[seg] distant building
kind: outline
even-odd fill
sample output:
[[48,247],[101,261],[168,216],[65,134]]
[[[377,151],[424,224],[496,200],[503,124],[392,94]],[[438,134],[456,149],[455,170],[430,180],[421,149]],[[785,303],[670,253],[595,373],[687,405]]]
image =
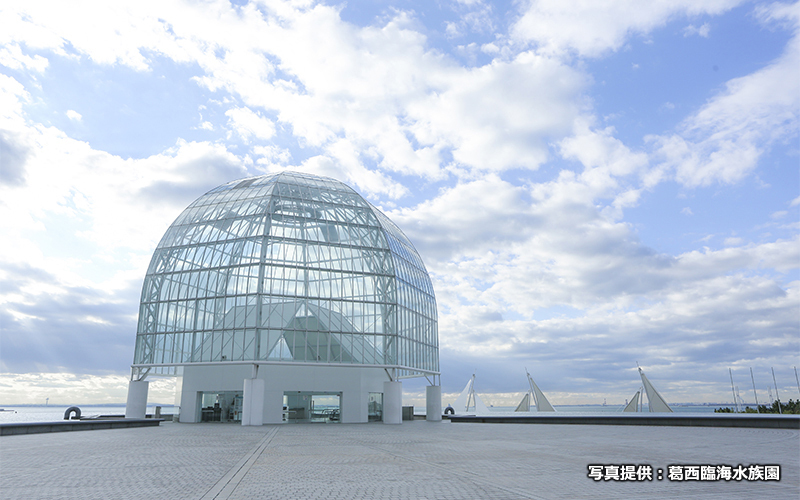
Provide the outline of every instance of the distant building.
[[148,375],[178,376],[180,422],[239,421],[244,425],[301,421],[362,422],[377,420],[397,424],[402,420],[402,378],[428,377],[428,419],[441,419],[436,299],[430,278],[414,246],[394,223],[347,185],[333,179],[297,173],[286,172],[230,182],[206,193],[184,210],[167,231],[155,251],[144,281],[126,416],[143,418],[147,401]]

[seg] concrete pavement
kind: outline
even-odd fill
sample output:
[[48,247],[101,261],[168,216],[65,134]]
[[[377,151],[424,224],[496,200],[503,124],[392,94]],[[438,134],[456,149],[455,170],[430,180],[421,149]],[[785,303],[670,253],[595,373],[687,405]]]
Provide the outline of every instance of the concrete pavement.
[[[663,499],[679,497],[713,499],[776,497],[797,499],[800,495],[800,432],[794,430],[766,429],[624,426],[433,423],[415,420],[396,426],[378,424],[322,424],[245,427],[232,424],[192,424],[164,423],[159,427],[0,437],[0,491],[4,499],[189,499],[206,500],[274,498],[345,499],[607,499],[630,498]],[[739,472],[739,479],[693,478],[698,466],[726,467],[779,466],[780,480],[758,480],[759,467],[752,468],[751,479]],[[641,472],[648,466],[653,470],[653,480],[638,480],[620,472],[619,466],[632,465]],[[598,465],[599,482],[589,477],[589,464]],[[663,480],[657,480],[657,470],[663,471]]]

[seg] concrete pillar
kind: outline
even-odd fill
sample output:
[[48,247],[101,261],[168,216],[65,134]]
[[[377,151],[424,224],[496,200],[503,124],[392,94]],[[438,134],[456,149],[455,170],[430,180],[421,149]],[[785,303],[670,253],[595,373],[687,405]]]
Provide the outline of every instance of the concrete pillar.
[[125,417],[128,418],[145,418],[149,384],[149,381],[130,381],[126,404]]
[[362,423],[367,421],[366,412],[368,395],[364,392],[351,389],[343,391],[340,401],[340,423]]
[[264,399],[265,391],[265,380],[256,378],[244,379],[243,396],[242,417],[241,422],[243,426],[261,426],[263,423]]
[[271,385],[269,390],[264,392],[264,397],[263,422],[267,424],[278,424],[283,423],[283,390],[275,390]]
[[440,422],[442,418],[441,386],[432,385],[426,387],[426,420],[431,421]]
[[383,423],[388,424],[402,424],[402,382],[398,381],[391,381],[389,382],[384,382],[383,407]]

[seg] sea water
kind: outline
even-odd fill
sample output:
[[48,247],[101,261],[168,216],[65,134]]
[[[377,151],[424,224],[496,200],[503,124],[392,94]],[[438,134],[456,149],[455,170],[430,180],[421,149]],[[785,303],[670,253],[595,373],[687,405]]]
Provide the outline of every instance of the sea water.
[[[554,405],[556,412],[564,414],[604,414],[622,413],[625,405]],[[732,407],[732,404],[719,403],[721,404],[671,404],[670,406],[674,413],[701,413],[708,414],[719,408]],[[490,414],[496,414],[500,415],[509,414],[514,414],[516,407],[512,406],[506,407],[501,406],[497,407],[488,407]],[[425,407],[414,407],[414,414],[425,415]],[[642,411],[649,412],[647,405],[646,403]],[[532,404],[531,409],[533,413],[537,412]],[[754,405],[751,406],[755,409]]]
[[[0,411],[0,423],[35,422],[46,422],[63,421],[64,414],[69,406],[57,406],[13,406],[2,407],[5,411]],[[555,405],[556,412],[565,413],[605,414],[622,412],[623,405]],[[125,406],[79,406],[82,417],[90,417],[102,415],[125,415]],[[715,409],[722,407],[731,407],[732,404],[721,404],[711,405],[670,405],[675,413],[713,413]],[[490,407],[489,412],[498,414],[514,413],[515,407]],[[162,407],[162,415],[168,415],[176,412],[177,408],[169,407]],[[425,407],[414,407],[414,414],[425,415]],[[148,414],[155,414],[155,406],[149,405],[147,409]],[[646,404],[643,411],[648,412]]]
[[[70,406],[24,406],[20,407],[16,406],[6,406],[1,408],[5,411],[0,411],[0,424],[5,423],[38,422],[49,422],[64,421],[64,414]],[[90,417],[104,415],[124,415],[125,411],[125,406],[78,406],[81,411],[81,417]],[[148,407],[147,412],[154,413],[154,408]],[[166,411],[162,411],[163,414],[171,413],[171,407]]]

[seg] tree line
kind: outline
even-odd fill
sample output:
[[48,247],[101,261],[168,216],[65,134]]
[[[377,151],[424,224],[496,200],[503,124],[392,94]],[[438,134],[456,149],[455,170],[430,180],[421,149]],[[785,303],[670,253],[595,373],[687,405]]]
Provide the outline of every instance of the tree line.
[[[747,407],[742,411],[738,413],[749,413],[776,414],[780,413],[785,414],[800,414],[800,399],[796,401],[791,399],[786,403],[779,403],[778,401],[774,401],[771,406],[763,405],[759,405],[757,409]],[[737,413],[735,409],[728,407],[720,408],[714,410],[715,413]]]

